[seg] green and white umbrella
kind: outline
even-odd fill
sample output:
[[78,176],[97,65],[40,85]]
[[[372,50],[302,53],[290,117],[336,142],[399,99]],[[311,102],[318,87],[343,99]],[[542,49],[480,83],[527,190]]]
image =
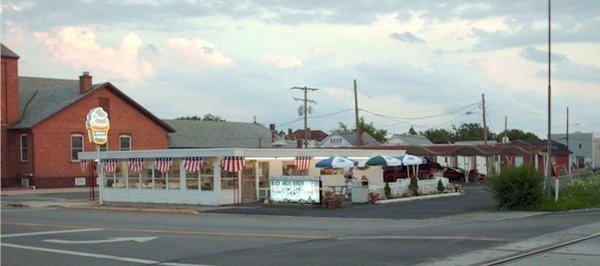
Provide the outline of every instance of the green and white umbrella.
[[400,166],[402,165],[402,161],[394,157],[390,156],[379,155],[370,158],[366,160],[364,164],[368,166]]

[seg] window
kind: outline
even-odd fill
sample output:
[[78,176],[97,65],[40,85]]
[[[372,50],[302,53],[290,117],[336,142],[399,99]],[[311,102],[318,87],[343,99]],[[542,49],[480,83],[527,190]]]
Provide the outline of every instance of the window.
[[78,152],[83,152],[84,150],[84,138],[82,134],[72,134],[71,137],[71,161],[74,162],[80,161],[78,159]]
[[169,169],[167,173],[167,179],[168,189],[180,189],[180,160],[177,160],[173,159],[173,163]]
[[120,139],[119,144],[119,149],[122,151],[127,151],[131,150],[131,136],[127,135],[121,135],[119,139]]
[[221,171],[221,189],[233,189],[238,187],[238,172],[229,172],[223,169]]
[[20,134],[20,161],[23,162],[27,162],[28,160],[28,139],[26,134],[22,134],[21,136]]
[[308,173],[308,169],[302,170],[298,170],[296,166],[295,161],[283,161],[282,164],[282,172],[283,176],[300,176],[307,175]]
[[187,189],[194,189],[209,190],[213,190],[214,177],[213,166],[213,162],[207,160],[202,163],[201,168],[199,172],[187,172],[186,179],[186,185]]
[[579,143],[578,145],[579,149],[582,149],[582,143]]

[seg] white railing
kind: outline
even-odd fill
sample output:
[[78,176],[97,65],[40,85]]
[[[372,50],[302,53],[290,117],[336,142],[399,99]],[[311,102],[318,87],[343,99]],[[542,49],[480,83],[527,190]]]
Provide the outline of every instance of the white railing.
[[[449,182],[450,181],[446,178],[439,177],[434,179],[418,180],[419,194],[429,194],[437,192],[437,186],[440,179],[442,180],[442,183],[445,188],[448,186]],[[395,197],[405,197],[410,195],[409,185],[411,181],[408,179],[399,179],[395,182],[390,182],[389,184],[392,196]],[[369,188],[370,192],[377,193],[381,196],[380,197],[385,195],[384,186],[378,186],[370,185]]]

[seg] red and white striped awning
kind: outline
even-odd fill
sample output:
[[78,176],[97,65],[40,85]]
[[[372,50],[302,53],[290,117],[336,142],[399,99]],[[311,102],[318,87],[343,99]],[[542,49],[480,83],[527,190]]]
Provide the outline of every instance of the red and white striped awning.
[[172,164],[173,163],[172,158],[156,158],[154,162],[155,169],[161,172],[168,172]]
[[184,166],[187,171],[190,172],[196,172],[200,170],[204,159],[202,158],[204,157],[186,157],[184,162]]
[[223,159],[221,166],[223,169],[229,172],[238,172],[244,167],[245,163],[244,157],[242,156],[228,156]]
[[130,158],[128,162],[131,173],[137,173],[141,171],[144,167],[145,163],[143,158]]
[[104,159],[103,161],[105,173],[114,173],[116,170],[118,166],[118,160],[116,159]]
[[296,157],[295,161],[296,169],[301,170],[305,170],[309,168],[310,164],[311,157],[305,156],[298,156],[300,157]]

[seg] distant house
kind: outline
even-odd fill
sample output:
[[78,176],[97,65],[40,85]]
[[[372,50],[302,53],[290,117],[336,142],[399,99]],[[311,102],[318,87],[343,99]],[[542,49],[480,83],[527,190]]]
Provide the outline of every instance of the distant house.
[[[569,134],[569,150],[573,152],[570,158],[571,165],[575,168],[600,168],[600,134],[596,133],[586,133],[577,132]],[[566,141],[567,139],[565,134],[552,134],[553,141],[557,141],[566,145]]]
[[169,148],[231,148],[235,147],[240,148],[264,148],[271,147],[271,132],[265,127],[259,124],[235,122],[223,122],[192,120],[163,120],[169,125],[177,131],[168,135],[170,139]]
[[394,134],[393,136],[389,138],[385,145],[413,145],[417,146],[428,145],[434,144],[428,139],[422,135],[400,134]]
[[270,124],[269,128],[272,133],[273,147],[288,148],[299,148],[304,147],[305,138],[309,139],[307,147],[312,148],[317,147],[322,140],[326,138],[328,134],[321,130],[311,130],[309,127],[306,131],[308,134],[308,136],[305,135],[305,129],[299,129],[293,132],[290,127],[285,134],[285,132],[276,130],[275,124]]
[[[320,143],[318,147],[326,148],[345,147],[356,147],[357,145],[356,140],[357,142],[356,132],[344,131],[335,131],[329,135]],[[382,144],[367,133],[363,132],[362,134],[362,146],[379,146]]]
[[[522,157],[515,157],[514,165],[518,166],[524,164],[530,165],[534,167],[540,172],[544,172],[545,168],[545,160],[547,152],[547,140],[514,140],[510,142],[510,145],[519,147],[529,153]],[[552,160],[556,165],[565,167],[566,169],[569,165],[569,157],[571,153],[567,146],[557,141],[552,141],[551,148],[552,146]]]

